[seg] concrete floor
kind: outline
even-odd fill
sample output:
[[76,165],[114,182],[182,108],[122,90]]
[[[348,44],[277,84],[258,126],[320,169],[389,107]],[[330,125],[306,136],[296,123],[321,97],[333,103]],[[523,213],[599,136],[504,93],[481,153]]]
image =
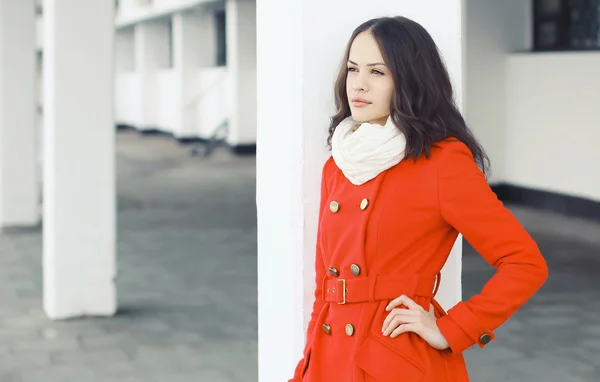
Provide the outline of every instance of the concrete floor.
[[[115,318],[91,318],[58,322],[47,321],[41,310],[41,233],[39,229],[8,229],[0,237],[0,382],[57,381],[148,381],[257,382],[256,232],[255,213],[255,161],[253,157],[234,157],[221,150],[209,159],[189,157],[189,148],[163,136],[144,136],[128,131],[118,134],[118,189],[119,211],[118,235],[119,297],[121,310]],[[551,268],[550,279],[537,296],[512,319],[497,331],[498,338],[484,349],[473,348],[467,351],[467,360],[473,382],[512,381],[576,382],[600,380],[600,233],[600,224],[516,208],[515,213],[539,242]],[[466,298],[479,290],[493,271],[466,245],[464,257],[464,290]]]

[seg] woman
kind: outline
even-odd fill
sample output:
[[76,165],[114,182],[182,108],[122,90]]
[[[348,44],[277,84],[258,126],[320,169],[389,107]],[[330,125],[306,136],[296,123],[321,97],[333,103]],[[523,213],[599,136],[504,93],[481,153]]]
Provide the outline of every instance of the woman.
[[[486,181],[487,159],[453,102],[453,93],[449,77],[432,38],[419,24],[404,17],[372,19],[357,28],[350,39],[335,89],[337,113],[332,119],[329,138],[332,154],[323,167],[319,230],[316,257],[316,293],[304,356],[297,366],[292,382],[465,382],[468,376],[462,352],[474,344],[483,347],[495,337],[493,330],[503,323],[542,286],[547,277],[547,266],[535,242],[491,190]],[[440,281],[439,275],[459,232],[497,271],[478,295],[444,312],[434,298]]]

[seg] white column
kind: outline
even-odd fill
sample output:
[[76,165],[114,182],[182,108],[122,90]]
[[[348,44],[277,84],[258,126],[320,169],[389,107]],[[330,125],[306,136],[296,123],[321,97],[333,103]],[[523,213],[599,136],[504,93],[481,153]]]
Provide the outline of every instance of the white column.
[[133,27],[128,27],[115,30],[115,69],[114,73],[115,81],[115,97],[114,102],[115,108],[114,112],[115,116],[115,123],[124,125],[135,126],[141,113],[140,99],[138,78],[135,72],[135,66],[134,53],[135,49],[134,40],[134,31]]
[[49,318],[58,319],[84,315],[113,315],[116,309],[115,265],[115,130],[113,115],[114,1],[101,0],[81,2],[81,0],[45,0],[44,59],[45,141],[44,164],[44,235],[43,249],[44,309]]
[[174,69],[177,74],[180,85],[180,93],[176,96],[180,97],[180,107],[181,118],[180,125],[174,135],[178,137],[193,137],[197,130],[197,108],[201,94],[201,86],[199,78],[201,68],[214,66],[216,55],[216,47],[213,10],[209,6],[193,12],[178,13],[173,16],[173,59]]
[[135,58],[134,29],[132,28],[124,28],[115,32],[115,71],[117,74],[126,73],[132,73],[135,69]]
[[0,0],[0,227],[11,226],[26,226],[38,224],[39,218],[39,194],[35,113],[36,107],[35,79],[36,73],[36,21],[34,0],[13,1],[9,0]]
[[[328,119],[333,109],[333,83],[347,40],[358,25],[370,18],[385,15],[404,15],[419,22],[430,31],[443,53],[460,99],[462,63],[461,35],[462,31],[462,0],[440,0],[404,1],[373,0],[367,8],[361,0],[328,2],[320,0],[258,0],[257,15],[258,64],[257,69],[258,93],[257,195],[258,231],[259,378],[260,382],[283,381],[292,376],[293,368],[301,357],[314,291],[314,254],[320,186],[320,169],[328,153],[325,148]],[[446,309],[460,299],[461,246],[457,243],[443,272],[443,282],[437,298]]]
[[[228,143],[234,146],[256,143],[257,128],[256,123],[256,41],[256,0],[226,0],[226,45],[227,65],[229,73],[229,89],[228,96],[230,100],[230,114]],[[271,14],[272,17],[280,17],[276,14]]]
[[139,120],[136,127],[141,130],[155,129],[157,126],[157,72],[161,69],[169,67],[170,54],[169,47],[171,42],[169,38],[168,27],[168,23],[161,21],[147,21],[147,22],[136,24],[134,28],[135,62],[135,67],[140,76],[140,85],[139,94],[141,107]]

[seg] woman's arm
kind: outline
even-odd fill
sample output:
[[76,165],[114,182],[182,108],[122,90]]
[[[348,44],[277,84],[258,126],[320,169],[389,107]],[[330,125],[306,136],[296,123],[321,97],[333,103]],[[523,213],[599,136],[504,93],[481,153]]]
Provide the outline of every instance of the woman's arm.
[[[315,276],[316,288],[314,294],[314,299],[311,317],[307,330],[306,343],[304,353],[305,354],[312,341],[312,335],[314,331],[314,327],[319,314],[324,304],[322,292],[322,282],[325,276],[325,267],[323,260],[320,244],[321,238],[321,228],[320,219],[328,199],[328,182],[327,178],[328,168],[332,160],[330,157],[323,166],[321,180],[320,204],[319,211],[319,222],[317,232],[317,238],[315,255],[315,264],[316,278]],[[300,376],[302,373],[302,367],[304,364],[304,357],[297,365],[294,373],[294,377],[291,381],[300,381]]]
[[438,185],[440,209],[444,220],[461,233],[474,248],[489,264],[498,270],[495,274],[484,286],[481,293],[464,302],[460,302],[448,311],[448,315],[438,319],[437,324],[453,352],[461,352],[476,343],[481,347],[495,337],[493,331],[503,323],[537,292],[547,279],[548,273],[547,265],[535,242],[510,211],[503,206],[489,186],[483,174],[477,166],[469,149],[463,143],[453,142],[443,148],[438,159]]

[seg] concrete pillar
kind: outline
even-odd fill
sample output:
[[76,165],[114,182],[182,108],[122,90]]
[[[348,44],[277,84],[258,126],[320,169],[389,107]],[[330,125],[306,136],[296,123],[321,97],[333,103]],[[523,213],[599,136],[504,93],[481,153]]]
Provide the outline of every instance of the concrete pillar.
[[[256,10],[257,4],[256,0],[226,0],[226,45],[227,65],[229,73],[229,89],[228,96],[230,100],[230,114],[228,143],[234,146],[252,144],[256,143],[256,45]],[[278,17],[275,13],[272,17]]]
[[141,130],[149,130],[157,128],[157,72],[158,70],[170,67],[170,45],[169,24],[163,21],[148,21],[135,25],[134,35],[135,55],[135,66],[136,70],[140,75],[140,91],[139,95],[141,100],[140,118],[136,127]]
[[[320,170],[328,154],[326,150],[326,131],[333,108],[333,82],[345,45],[353,29],[368,19],[384,15],[404,15],[419,22],[430,31],[442,51],[460,100],[462,83],[462,0],[443,0],[403,1],[373,0],[366,8],[363,1],[326,2],[319,0],[259,0],[257,10],[258,149],[257,156],[258,272],[259,341],[259,378],[260,382],[283,381],[291,377],[304,348],[305,332],[313,302],[315,245],[320,186]],[[455,304],[461,297],[461,245],[458,241],[443,272],[443,282],[437,298],[446,309]]]
[[214,22],[214,15],[211,8],[206,7],[199,10],[178,13],[173,16],[173,65],[180,84],[180,94],[176,95],[180,98],[181,111],[180,118],[180,124],[174,135],[180,137],[192,137],[197,131],[197,106],[202,95],[199,79],[199,69],[214,66],[215,61],[216,49]]
[[43,270],[44,282],[44,309],[49,318],[58,319],[87,315],[113,315],[116,309],[115,270],[115,130],[113,118],[114,2],[103,0],[83,3],[79,0],[45,0],[44,102],[45,106],[44,195]]
[[115,35],[115,70],[116,74],[127,73],[132,73],[135,69],[135,58],[134,29],[132,28],[124,28],[117,31]]
[[11,226],[28,226],[37,224],[39,220],[39,194],[37,158],[36,121],[35,117],[36,99],[36,20],[34,0],[13,1],[9,0],[0,0],[0,227]]

